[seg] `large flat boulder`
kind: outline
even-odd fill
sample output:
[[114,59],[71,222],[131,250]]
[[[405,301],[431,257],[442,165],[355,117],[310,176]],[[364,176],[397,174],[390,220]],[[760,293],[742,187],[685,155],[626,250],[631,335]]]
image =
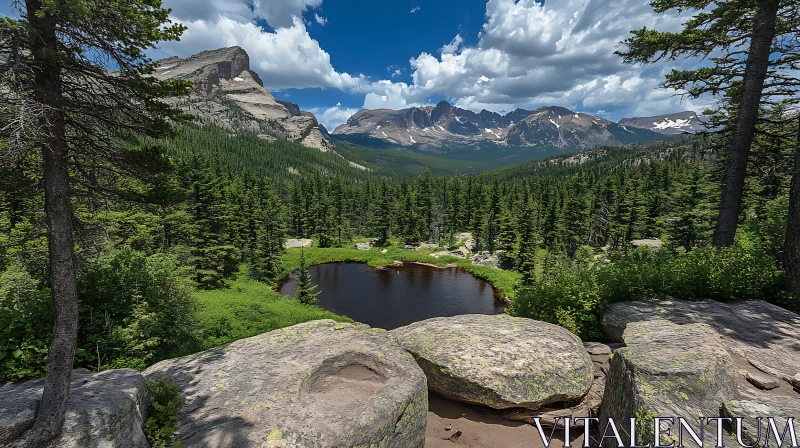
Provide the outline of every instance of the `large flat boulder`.
[[[120,369],[95,373],[85,370],[77,370],[73,372],[65,423],[61,435],[48,446],[54,448],[150,448],[142,427],[149,413],[150,399],[142,374],[133,369]],[[30,380],[25,382],[8,384],[0,388],[0,446],[7,446],[32,427],[35,417],[35,410],[42,395],[44,380]]]
[[615,341],[621,341],[623,333],[629,323],[657,319],[663,319],[675,324],[703,323],[711,326],[716,333],[722,337],[722,341],[729,352],[742,357],[757,369],[789,382],[800,370],[800,316],[777,306],[757,300],[727,303],[707,301],[662,300],[647,302],[630,302],[613,304],[604,316],[603,327],[608,337]]
[[422,447],[426,431],[427,393],[425,377],[410,355],[400,348],[384,330],[373,329],[365,325],[338,323],[329,319],[296,325],[235,342],[190,356],[161,362],[144,371],[147,378],[168,377],[177,383],[187,402],[179,414],[176,436],[186,447],[199,448],[252,447],[311,447],[372,446],[406,448]]
[[503,315],[462,315],[453,317],[430,319],[392,330],[391,335],[413,355],[427,376],[429,389],[449,398],[464,402],[483,405],[497,409],[518,408],[537,409],[550,403],[580,400],[589,390],[592,383],[594,369],[592,361],[578,337],[558,326],[533,320]]
[[731,359],[719,337],[710,326],[703,324],[676,325],[664,320],[654,320],[629,323],[622,337],[627,346],[614,352],[607,378],[603,401],[600,410],[600,428],[605,428],[608,419],[613,417],[626,444],[631,440],[627,423],[629,418],[637,418],[637,442],[653,443],[653,418],[657,416],[680,416],[694,422],[701,416],[718,416],[721,403],[738,398]]

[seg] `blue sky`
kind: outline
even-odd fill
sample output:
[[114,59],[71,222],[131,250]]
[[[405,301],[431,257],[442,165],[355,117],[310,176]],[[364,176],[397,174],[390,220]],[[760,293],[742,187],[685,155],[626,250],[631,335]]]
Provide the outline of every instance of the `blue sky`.
[[[175,55],[184,57],[208,49],[237,45],[249,52],[252,69],[259,73],[266,86],[277,98],[289,100],[315,113],[323,124],[332,129],[361,108],[400,108],[433,104],[442,99],[477,112],[484,108],[498,112],[557,105],[614,119],[689,110],[701,111],[706,102],[682,100],[672,92],[656,88],[667,70],[692,66],[689,60],[643,67],[625,65],[612,53],[631,30],[644,26],[661,30],[677,30],[684,19],[674,14],[654,14],[645,0],[509,0],[164,0],[164,5],[173,9],[171,18],[189,27],[180,42],[164,43],[154,57]],[[0,0],[0,12],[7,10],[8,0]]]

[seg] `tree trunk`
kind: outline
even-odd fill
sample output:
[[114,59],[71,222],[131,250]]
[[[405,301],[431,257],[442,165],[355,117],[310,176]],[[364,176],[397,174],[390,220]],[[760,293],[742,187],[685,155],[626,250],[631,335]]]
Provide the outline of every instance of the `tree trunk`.
[[65,119],[60,100],[62,96],[61,65],[53,55],[59,49],[55,23],[50,13],[40,18],[34,13],[42,9],[39,0],[26,0],[27,18],[32,29],[35,49],[32,53],[36,70],[34,80],[38,102],[47,106],[41,116],[39,124],[42,133],[40,142],[44,168],[45,204],[50,262],[50,282],[53,304],[53,337],[48,353],[47,370],[42,398],[38,406],[34,425],[21,442],[27,447],[43,446],[60,434],[65,418],[78,333],[78,305],[72,221],[73,217],[68,166],[69,152],[65,137]]
[[794,296],[796,312],[800,313],[800,115],[798,118],[798,139],[795,157],[795,166],[790,191],[789,211],[786,235],[786,265],[787,291]]
[[780,0],[760,0],[754,19],[753,31],[745,70],[743,90],[740,102],[733,142],[729,152],[720,206],[720,214],[714,234],[713,242],[718,248],[733,245],[740,213],[748,161],[754,136],[764,82],[769,66],[770,53],[775,33],[776,18]]

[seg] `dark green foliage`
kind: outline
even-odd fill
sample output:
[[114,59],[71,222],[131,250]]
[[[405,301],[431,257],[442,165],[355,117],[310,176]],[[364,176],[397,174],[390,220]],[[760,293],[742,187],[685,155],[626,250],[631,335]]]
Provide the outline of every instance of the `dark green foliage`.
[[142,369],[160,360],[191,351],[194,344],[197,323],[194,319],[195,308],[191,296],[191,289],[179,269],[177,261],[167,254],[149,255],[125,247],[112,251],[94,263],[85,266],[84,272],[79,279],[79,294],[81,314],[81,324],[79,336],[79,347],[84,349],[89,356],[80,365],[97,369],[127,367]]
[[299,273],[296,292],[295,293],[295,298],[301,303],[307,305],[312,305],[316,303],[318,299],[319,292],[316,291],[317,285],[312,284],[308,265],[305,256],[305,252],[301,250]]
[[172,443],[177,421],[177,415],[184,404],[184,400],[177,385],[165,378],[158,378],[147,382],[147,388],[152,399],[150,415],[144,425],[145,434],[152,448],[181,448],[181,442]]
[[51,336],[51,303],[48,289],[40,289],[38,283],[22,266],[13,265],[0,275],[0,381],[4,381],[43,376],[45,372],[47,351]]
[[643,248],[627,253],[618,253],[612,257],[611,263],[578,263],[561,260],[547,267],[541,278],[518,288],[514,303],[507,309],[510,314],[559,324],[585,339],[593,340],[601,337],[600,321],[608,305],[615,302],[656,299],[670,296],[678,298],[727,300],[744,299],[763,299],[784,305],[783,274],[777,267],[774,259],[757,239],[750,241],[742,239],[733,247],[718,249],[709,247],[681,253]]

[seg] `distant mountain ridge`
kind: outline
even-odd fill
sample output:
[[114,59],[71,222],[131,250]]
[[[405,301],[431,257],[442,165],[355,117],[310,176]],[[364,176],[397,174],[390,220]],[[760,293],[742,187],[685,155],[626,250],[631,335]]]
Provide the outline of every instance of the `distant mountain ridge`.
[[623,118],[618,123],[630,127],[649,130],[666,135],[696,134],[710,131],[706,124],[706,120],[700,117],[695,112],[687,111],[648,117]]
[[236,46],[214,50],[204,51],[184,59],[175,56],[157,61],[155,77],[161,79],[177,79],[194,81],[194,89],[189,97],[172,100],[176,106],[197,117],[200,123],[213,125],[234,133],[239,132],[253,133],[266,140],[285,139],[325,151],[331,150],[333,146],[312,113],[303,111],[295,104],[276,100],[263,86],[263,82],[257,73],[250,69],[249,56],[242,48]]
[[654,125],[645,128],[646,119],[639,124],[615,123],[600,117],[572,111],[566,108],[554,106],[544,107],[532,111],[519,109],[504,115],[484,110],[478,113],[453,106],[446,101],[441,101],[435,106],[417,107],[398,110],[383,109],[358,111],[344,124],[335,129],[331,135],[344,140],[357,142],[374,141],[404,147],[414,147],[424,151],[436,151],[448,146],[471,145],[486,143],[502,147],[538,149],[542,150],[556,148],[562,151],[576,151],[603,145],[618,145],[660,139],[673,134],[671,128],[662,129]]

